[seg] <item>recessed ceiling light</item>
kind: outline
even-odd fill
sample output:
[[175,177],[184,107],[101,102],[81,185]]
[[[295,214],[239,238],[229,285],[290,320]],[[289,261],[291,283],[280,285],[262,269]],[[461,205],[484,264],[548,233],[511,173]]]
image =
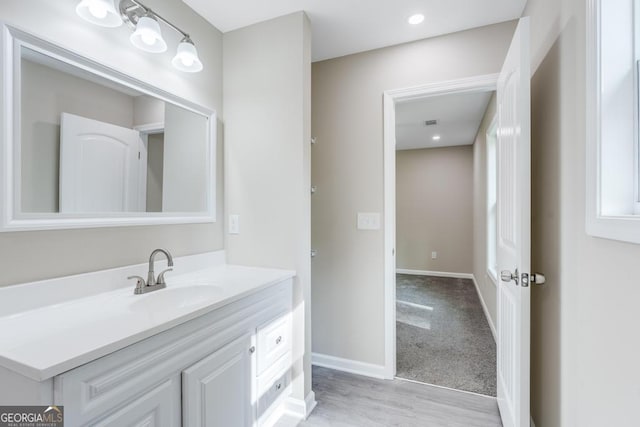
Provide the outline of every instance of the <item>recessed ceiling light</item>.
[[435,135],[431,138],[435,141],[439,141],[441,138],[441,136],[439,135]]
[[423,14],[414,14],[408,18],[408,23],[412,25],[417,25],[423,22],[425,18]]

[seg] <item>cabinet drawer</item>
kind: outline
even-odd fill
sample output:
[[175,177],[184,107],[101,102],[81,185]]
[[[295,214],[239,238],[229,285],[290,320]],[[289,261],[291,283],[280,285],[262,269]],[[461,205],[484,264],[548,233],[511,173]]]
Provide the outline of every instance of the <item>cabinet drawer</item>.
[[291,348],[291,314],[287,313],[273,320],[258,328],[257,333],[257,375],[261,374],[275,362],[288,352]]
[[289,370],[272,380],[269,385],[259,397],[258,400],[258,417],[263,417],[272,406],[281,397],[291,382],[291,370]]
[[287,352],[287,353],[261,374],[257,378],[257,391],[258,395],[264,394],[271,387],[274,382],[286,372],[291,370],[292,366],[292,352]]

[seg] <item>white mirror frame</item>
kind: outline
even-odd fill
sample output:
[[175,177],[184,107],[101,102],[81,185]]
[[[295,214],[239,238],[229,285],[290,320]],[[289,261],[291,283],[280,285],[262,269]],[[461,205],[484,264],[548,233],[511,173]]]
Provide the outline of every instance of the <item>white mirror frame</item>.
[[[0,216],[0,232],[126,226],[199,223],[216,222],[216,143],[217,127],[215,111],[188,101],[68,50],[4,23],[0,22],[1,31],[0,36],[2,61],[0,95],[0,127],[2,131],[0,145]],[[22,46],[34,50],[81,69],[204,116],[209,119],[208,139],[207,210],[203,212],[138,212],[109,213],[109,216],[98,217],[94,214],[34,213],[19,213],[18,208],[21,204],[20,194],[21,174],[20,96],[20,54]]]

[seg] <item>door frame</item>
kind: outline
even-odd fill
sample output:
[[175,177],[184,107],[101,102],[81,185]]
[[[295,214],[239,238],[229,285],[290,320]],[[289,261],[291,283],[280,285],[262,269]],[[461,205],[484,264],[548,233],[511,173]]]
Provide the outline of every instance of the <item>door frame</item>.
[[443,81],[407,88],[388,90],[383,92],[383,122],[384,130],[383,139],[384,151],[383,155],[384,169],[384,321],[385,362],[384,367],[384,379],[395,379],[396,371],[396,259],[395,253],[396,221],[396,166],[395,105],[399,102],[442,95],[496,91],[499,74],[487,74],[452,80]]

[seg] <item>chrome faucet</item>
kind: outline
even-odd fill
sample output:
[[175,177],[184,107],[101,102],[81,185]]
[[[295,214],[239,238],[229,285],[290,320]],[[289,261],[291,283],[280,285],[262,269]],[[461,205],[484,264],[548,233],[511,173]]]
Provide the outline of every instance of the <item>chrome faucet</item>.
[[[146,282],[141,276],[129,276],[128,279],[137,279],[136,286],[134,290],[134,294],[142,294],[161,289],[166,287],[166,284],[164,276],[166,272],[172,271],[173,261],[171,254],[167,250],[161,249],[155,249],[151,254],[149,260],[149,268],[147,280]],[[162,253],[166,256],[169,268],[166,269],[161,272],[156,280],[154,270],[154,265],[155,257],[157,253]]]

